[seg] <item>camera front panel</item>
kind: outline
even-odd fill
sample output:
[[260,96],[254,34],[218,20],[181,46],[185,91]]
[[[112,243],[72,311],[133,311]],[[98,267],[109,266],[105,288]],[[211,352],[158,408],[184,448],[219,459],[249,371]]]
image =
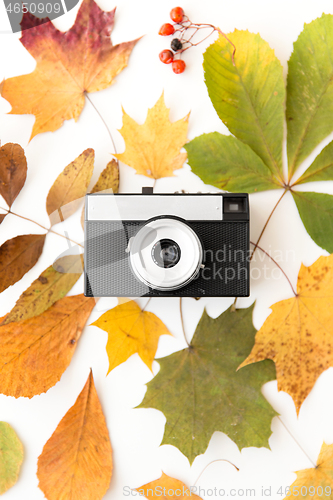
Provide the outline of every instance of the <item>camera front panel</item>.
[[244,297],[249,295],[249,222],[240,220],[206,221],[186,221],[187,225],[196,233],[202,242],[204,254],[204,266],[190,283],[176,290],[164,291],[151,288],[137,279],[130,265],[129,248],[131,240],[145,224],[141,221],[93,221],[85,221],[85,295],[98,297],[113,296],[138,297],[142,296],[151,297],[201,297],[205,296],[214,297]]

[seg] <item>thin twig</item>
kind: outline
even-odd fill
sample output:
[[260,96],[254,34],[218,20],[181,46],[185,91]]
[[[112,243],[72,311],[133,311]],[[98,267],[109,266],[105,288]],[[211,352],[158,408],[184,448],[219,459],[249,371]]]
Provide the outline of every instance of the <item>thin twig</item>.
[[182,328],[184,338],[186,343],[189,348],[190,346],[190,345],[187,339],[185,330],[183,314],[182,309],[182,299],[181,296],[179,300],[180,310],[180,316]]
[[234,464],[228,460],[226,459],[216,459],[207,464],[200,474],[199,475],[195,482],[194,482],[193,486],[195,486],[207,468],[214,463],[219,462],[226,462],[233,466],[237,471],[241,470]]
[[282,273],[285,277],[290,285],[291,288],[295,296],[297,296],[297,292],[295,291],[293,286],[290,280],[287,275],[283,270],[282,268],[274,258],[266,251],[257,244],[250,241],[250,245],[251,244],[257,248],[269,257],[278,268],[280,269]]
[[25,220],[33,223],[37,225],[43,229],[47,231],[47,233],[52,233],[61,237],[83,248],[84,248],[83,245],[73,240],[67,236],[58,233],[50,228],[48,228],[33,220],[16,213],[15,213],[10,210],[0,207],[0,210],[6,211],[8,215],[9,214],[16,216]]
[[152,298],[151,296],[149,299],[148,297],[148,300],[145,305],[142,309],[142,312],[144,312],[150,302]]
[[312,464],[314,468],[317,468],[317,464],[315,463],[304,449],[296,439],[279,416],[277,416],[278,419],[289,434],[298,446],[309,460],[311,464]]
[[[111,141],[113,147],[114,153],[115,154],[117,154],[117,151],[113,137],[109,128],[106,122],[101,114],[98,109],[93,102],[87,92],[85,92],[85,95],[87,99],[95,110],[99,117],[103,123],[107,131]],[[116,157],[116,161],[119,168],[119,161]]]

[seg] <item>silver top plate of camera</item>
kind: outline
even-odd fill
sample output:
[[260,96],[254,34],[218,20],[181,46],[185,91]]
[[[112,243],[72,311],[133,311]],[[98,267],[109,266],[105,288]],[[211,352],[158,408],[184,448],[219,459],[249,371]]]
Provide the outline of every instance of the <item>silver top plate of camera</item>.
[[198,221],[211,221],[223,219],[223,196],[220,194],[214,195],[210,194],[190,195],[161,195],[155,194],[154,196],[141,194],[135,195],[118,195],[95,194],[86,197],[85,219],[89,221],[105,220],[114,221],[118,220],[129,221],[146,221],[154,217],[170,215],[179,217],[189,221],[193,220]]

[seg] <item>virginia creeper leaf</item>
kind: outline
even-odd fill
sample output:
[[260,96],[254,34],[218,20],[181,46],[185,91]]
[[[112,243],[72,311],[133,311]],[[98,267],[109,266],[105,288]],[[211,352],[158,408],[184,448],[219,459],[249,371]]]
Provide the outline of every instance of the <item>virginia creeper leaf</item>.
[[50,439],[46,443],[38,460],[38,469],[37,474],[39,481],[39,486],[48,500],[70,499],[75,500],[101,500],[109,487],[112,474],[112,450],[105,419],[91,372],[87,381],[76,401],[60,422]]
[[318,181],[333,180],[333,141],[327,145],[315,159],[311,165],[295,183],[296,184],[300,184],[310,182]]
[[134,301],[130,301],[112,308],[97,319],[92,325],[100,328],[108,333],[108,339],[106,349],[109,360],[109,366],[108,373],[117,366],[125,361],[134,354],[138,353],[144,363],[152,370],[152,365],[156,352],[160,335],[171,335],[167,328],[159,318],[151,312],[143,311]]
[[1,421],[0,424],[0,468],[1,472],[0,477],[0,493],[1,495],[14,485],[17,481],[24,454],[23,448],[22,444],[13,428],[8,423]]
[[294,49],[288,64],[287,95],[287,149],[289,168],[289,178],[291,178],[300,164],[325,137],[333,131],[333,19],[332,15],[324,14],[305,26],[294,45]]
[[8,143],[0,148],[0,196],[1,194],[10,208],[21,190],[25,182],[27,173],[27,163],[24,151],[19,144]]
[[71,289],[82,274],[82,256],[76,255],[71,255],[63,257],[57,261],[57,270],[60,266],[66,269],[66,272],[59,272],[51,265],[40,275],[20,297],[13,308],[0,325],[7,324],[13,322],[21,321],[41,314],[54,304],[58,300],[64,297]]
[[25,273],[29,271],[37,262],[42,252],[46,235],[40,234],[35,235],[24,235],[18,236],[6,241],[0,248],[0,293],[21,279]]
[[323,496],[331,498],[333,490],[333,445],[329,445],[323,443],[317,462],[316,468],[305,469],[296,472],[297,478],[290,487],[290,493],[285,497],[286,499],[295,498],[299,495],[299,491],[306,494],[301,496],[306,500],[322,500]]
[[85,324],[95,304],[94,299],[79,295],[60,299],[41,315],[18,322],[14,322],[0,326],[0,393],[16,397],[26,396],[30,398],[37,394],[45,392],[59,381],[63,373],[70,363]]
[[[177,479],[171,477],[162,472],[162,476],[158,479],[135,489],[140,495],[148,499],[152,499],[158,496],[163,500],[175,500],[188,497],[194,500],[202,500],[202,498],[198,496],[191,490],[181,481]],[[162,492],[166,494],[161,495]]]
[[22,34],[20,41],[35,59],[37,64],[36,68],[31,74],[11,78],[3,82],[2,96],[9,101],[12,107],[11,114],[34,114],[36,119],[32,132],[32,137],[39,133],[58,130],[64,121],[73,118],[77,121],[82,111],[85,101],[85,93],[95,92],[107,88],[113,83],[115,76],[121,72],[127,65],[128,60],[137,40],[113,46],[110,37],[114,25],[115,9],[110,12],[105,12],[92,0],[84,0],[77,15],[75,23],[71,29],[64,33],[56,29],[54,25],[48,20],[38,18],[29,13],[24,14],[21,22]]
[[[119,187],[119,169],[117,161],[113,159],[107,165],[100,175],[98,180],[91,191],[91,193],[96,193],[102,191],[106,193],[118,193]],[[84,229],[84,207],[81,216],[81,225]]]
[[177,447],[192,463],[195,457],[205,451],[212,435],[216,431],[225,432],[241,448],[249,446],[268,446],[268,439],[271,433],[270,427],[271,419],[276,414],[262,395],[261,388],[263,384],[275,378],[274,364],[270,362],[255,365],[249,370],[235,371],[253,345],[255,330],[252,324],[252,316],[253,306],[246,309],[239,309],[233,313],[230,308],[216,319],[212,319],[204,312],[192,340],[190,347],[158,360],[161,367],[157,375],[148,384],[148,389],[140,408],[155,408],[163,412],[166,418],[166,425],[162,444],[171,444]]
[[301,266],[298,277],[297,290],[297,296],[277,303],[271,306],[272,311],[256,335],[255,344],[250,354],[241,366],[247,365],[265,359],[272,359],[276,364],[278,388],[290,394],[294,401],[298,412],[303,402],[311,390],[319,375],[333,364],[333,341],[331,333],[333,325],[333,255],[326,257],[321,257],[309,267]]
[[201,178],[204,183],[215,186],[220,189],[235,192],[246,192],[250,193],[258,191],[280,188],[282,187],[276,180],[269,169],[250,147],[240,141],[236,137],[223,135],[216,132],[208,134],[204,134],[187,143],[185,147],[188,155],[188,160],[193,172]]
[[307,192],[293,191],[293,197],[298,209],[301,218],[306,230],[315,243],[326,250],[330,253],[333,253],[333,195],[311,192]]
[[169,119],[169,109],[166,107],[163,94],[155,105],[149,110],[144,124],[140,125],[124,112],[123,115],[123,125],[120,132],[124,139],[126,148],[124,153],[115,155],[119,160],[135,169],[137,174],[144,175],[151,178],[157,179],[162,177],[173,176],[174,170],[182,168],[186,158],[186,153],[180,153],[180,149],[184,146],[187,138],[188,122],[188,116],[175,122],[171,123]]
[[233,135],[251,147],[270,169],[275,178],[282,180],[282,152],[285,88],[281,64],[268,44],[257,34],[236,30],[232,33],[228,34],[228,38],[232,41],[236,48],[234,59],[235,65],[232,60],[233,46],[221,35],[206,51],[204,55],[204,63],[205,79],[209,95],[217,114]]
[[50,190],[46,202],[46,208],[52,225],[62,221],[69,217],[75,212],[82,201],[83,196],[85,195],[94,169],[94,149],[87,149],[64,169],[62,173],[58,176]]

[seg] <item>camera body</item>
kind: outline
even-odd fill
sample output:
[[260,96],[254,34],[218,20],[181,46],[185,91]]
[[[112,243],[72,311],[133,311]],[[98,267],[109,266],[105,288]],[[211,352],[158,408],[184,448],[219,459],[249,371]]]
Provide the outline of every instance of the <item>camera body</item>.
[[86,195],[85,209],[84,292],[87,297],[102,297],[244,297],[249,296],[249,203],[247,194],[216,193],[212,194],[154,194],[151,188],[143,188],[142,194],[103,194],[99,193]]

